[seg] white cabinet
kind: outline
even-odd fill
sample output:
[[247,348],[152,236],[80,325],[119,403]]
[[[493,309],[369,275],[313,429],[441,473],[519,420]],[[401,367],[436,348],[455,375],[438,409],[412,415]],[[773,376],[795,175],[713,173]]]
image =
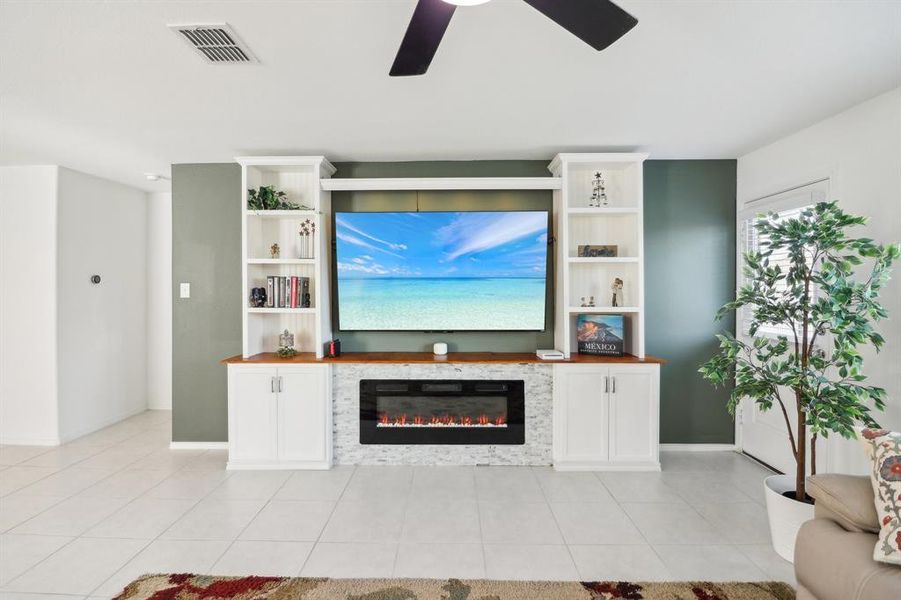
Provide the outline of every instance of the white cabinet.
[[327,378],[328,367],[284,367],[278,369],[279,382],[278,403],[278,454],[281,459],[292,461],[330,462],[331,454],[331,399]]
[[277,459],[277,439],[274,433],[277,421],[276,402],[276,370],[271,367],[253,367],[234,368],[229,374],[229,460],[266,461]]
[[659,470],[659,364],[561,364],[554,367],[554,436],[553,445],[554,465],[557,470]]
[[250,365],[232,364],[228,366],[229,444],[228,469],[329,469],[332,461],[332,439],[331,396],[328,365]]
[[572,368],[563,365],[555,366],[554,389],[554,464],[566,461],[589,463],[608,460],[609,451],[608,424],[609,418],[609,406],[608,395],[602,384],[608,376],[608,369],[603,366],[591,366]]

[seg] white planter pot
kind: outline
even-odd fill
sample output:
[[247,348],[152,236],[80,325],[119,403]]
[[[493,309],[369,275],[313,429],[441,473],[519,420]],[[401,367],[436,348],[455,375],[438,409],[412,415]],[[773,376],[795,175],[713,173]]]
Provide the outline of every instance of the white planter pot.
[[795,489],[795,480],[793,475],[774,475],[764,479],[765,493],[772,543],[774,549],[783,559],[793,563],[795,542],[799,528],[805,522],[814,518],[814,509],[813,505],[787,498],[781,494]]

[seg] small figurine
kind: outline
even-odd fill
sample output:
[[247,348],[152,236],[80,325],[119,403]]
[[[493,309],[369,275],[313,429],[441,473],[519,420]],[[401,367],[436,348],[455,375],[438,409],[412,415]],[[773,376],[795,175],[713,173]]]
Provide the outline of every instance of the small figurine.
[[282,358],[289,358],[294,356],[298,353],[294,348],[294,335],[290,333],[286,328],[283,333],[279,337],[279,347],[277,353],[278,356]]
[[595,207],[608,206],[609,204],[605,189],[605,182],[603,178],[602,173],[599,171],[595,173],[595,178],[592,183],[592,195],[589,201],[589,207]]
[[250,299],[251,307],[258,308],[265,307],[267,298],[267,292],[265,288],[261,287],[252,288],[251,297]]
[[270,250],[270,255],[272,259],[276,259],[280,257],[280,247],[278,243],[275,243],[271,245]]
[[588,306],[590,307],[594,307],[596,306],[594,296],[590,296]]
[[581,302],[580,307],[587,307],[588,305],[586,302],[586,301],[585,297],[581,297]]
[[623,280],[617,277],[614,280],[611,286],[612,294],[612,298],[611,307],[617,307],[621,306],[623,286],[624,286]]

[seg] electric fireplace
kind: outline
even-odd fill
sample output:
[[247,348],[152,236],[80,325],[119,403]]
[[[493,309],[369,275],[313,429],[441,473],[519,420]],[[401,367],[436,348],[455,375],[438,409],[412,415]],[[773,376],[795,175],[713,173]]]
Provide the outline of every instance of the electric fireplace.
[[524,412],[524,382],[520,380],[360,380],[360,444],[493,444],[520,445],[525,443]]

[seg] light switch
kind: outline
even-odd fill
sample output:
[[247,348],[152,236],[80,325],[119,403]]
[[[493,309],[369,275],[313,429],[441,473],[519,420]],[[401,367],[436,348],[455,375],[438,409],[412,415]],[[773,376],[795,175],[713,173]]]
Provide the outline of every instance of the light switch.
[[180,283],[180,298],[190,298],[190,283]]

